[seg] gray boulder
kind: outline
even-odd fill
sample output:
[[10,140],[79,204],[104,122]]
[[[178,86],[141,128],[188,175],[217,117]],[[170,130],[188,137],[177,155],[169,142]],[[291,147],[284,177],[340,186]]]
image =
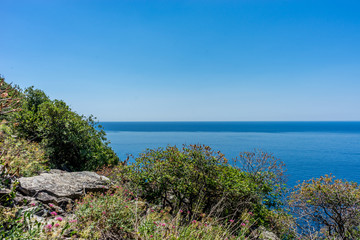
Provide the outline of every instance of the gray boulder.
[[18,187],[18,191],[24,195],[34,198],[38,201],[45,203],[54,203],[58,205],[71,202],[79,198],[87,192],[106,192],[109,188],[109,179],[92,172],[85,171],[81,172],[67,172],[59,170],[52,170],[49,172],[43,173],[37,176],[31,177],[23,177],[18,179],[19,183]]

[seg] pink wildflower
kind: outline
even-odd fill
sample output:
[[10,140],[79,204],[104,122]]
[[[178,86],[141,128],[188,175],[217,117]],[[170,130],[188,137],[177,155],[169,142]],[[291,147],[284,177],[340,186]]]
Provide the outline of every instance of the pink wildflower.
[[35,205],[36,207],[36,203],[31,203],[30,205],[34,207]]
[[150,235],[150,238],[153,238],[153,235]]
[[52,229],[52,225],[50,224],[49,224],[44,227],[50,230]]
[[75,219],[72,220],[69,220],[70,223],[74,223],[78,221]]
[[55,227],[59,227],[61,225],[57,223],[53,226]]
[[51,215],[56,216],[58,214],[54,211],[50,213]]
[[125,208],[128,208],[127,204],[126,206],[125,204]]
[[195,220],[192,221],[193,225],[194,224],[198,222]]
[[235,221],[232,219],[228,221],[232,222],[230,223],[233,223]]
[[50,203],[49,205],[50,207],[54,207],[54,205]]
[[180,209],[179,212],[182,213],[183,213],[183,210]]
[[245,223],[241,223],[241,226],[246,226],[246,224]]
[[101,213],[105,215],[106,213],[106,211],[104,211]]
[[251,215],[253,215],[253,213],[251,212],[248,213]]
[[61,217],[57,217],[56,220],[61,222],[63,219]]

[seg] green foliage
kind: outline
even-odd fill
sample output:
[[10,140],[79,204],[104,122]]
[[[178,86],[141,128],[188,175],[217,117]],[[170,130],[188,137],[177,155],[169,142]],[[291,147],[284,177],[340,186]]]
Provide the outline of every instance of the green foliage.
[[55,100],[51,100],[40,90],[32,88],[28,88],[25,92],[22,110],[16,114],[13,120],[17,123],[16,130],[17,134],[26,139],[40,143],[46,149],[46,154],[49,158],[51,167],[72,170],[94,170],[106,164],[117,164],[119,159],[110,147],[108,142],[105,137],[105,133],[92,116],[87,118],[79,115],[72,111],[63,101]]
[[53,217],[47,220],[47,222],[43,221],[39,221],[34,215],[39,209],[38,207],[34,207],[26,210],[14,208],[4,208],[0,206],[0,239],[7,239],[11,240],[16,239],[64,239],[65,232],[71,225],[71,223],[65,219]]
[[255,233],[251,228],[256,220],[250,215],[245,213],[244,218],[238,221],[235,221],[231,219],[216,219],[204,217],[198,221],[193,219],[192,219],[185,224],[182,224],[184,220],[189,218],[188,214],[179,212],[174,216],[169,215],[165,212],[159,212],[156,211],[152,212],[148,212],[141,220],[138,228],[138,232],[142,239],[156,239],[160,240],[165,239],[187,239],[195,240],[199,239],[206,240],[220,240],[227,239],[242,240],[249,239],[248,237]]
[[[148,150],[135,159],[135,164],[131,176],[131,182],[138,186],[143,197],[148,201],[152,203],[170,207],[172,212],[181,209],[193,213],[198,205],[201,199],[202,204],[201,208],[207,210],[223,196],[223,189],[219,189],[220,183],[218,182],[236,181],[235,178],[227,178],[222,172],[227,171],[223,155],[216,154],[207,147],[193,145],[189,147],[185,146],[180,150],[176,147],[168,147],[165,149]],[[234,173],[229,170],[229,174]],[[240,179],[239,184],[243,183]]]
[[47,102],[51,102],[49,98],[41,90],[35,89],[33,87],[26,89],[24,93],[24,97],[22,101],[22,110],[13,117],[12,121],[16,123],[16,128],[17,132],[20,136],[32,141],[41,142],[42,138],[43,138],[41,132],[39,128],[39,124],[41,121],[41,116],[39,112],[40,105]]
[[268,208],[277,209],[282,205],[284,200],[283,198],[286,193],[286,187],[285,164],[271,154],[264,152],[260,150],[255,150],[252,152],[244,152],[240,153],[238,157],[234,161],[234,166],[239,170],[246,173],[247,175],[256,186],[257,190],[256,192],[258,199],[263,201],[263,202]]
[[0,164],[4,166],[10,172],[16,172],[17,175],[27,177],[36,175],[44,171],[49,169],[47,164],[48,160],[45,156],[45,152],[43,148],[37,143],[28,141],[23,139],[14,138],[11,134],[11,130],[6,126],[2,125],[0,129],[0,134],[1,138],[0,145]]
[[360,189],[358,184],[337,179],[330,175],[325,175],[324,177],[308,180],[296,186],[290,196],[290,205],[296,217],[298,217],[298,226],[302,231],[301,236],[308,239],[315,235],[317,239],[360,239],[360,234],[359,230],[360,222]]
[[133,239],[132,235],[135,231],[134,227],[136,224],[137,218],[144,209],[144,203],[139,204],[135,201],[132,193],[121,187],[117,187],[114,191],[109,191],[105,194],[93,194],[91,193],[85,196],[81,201],[77,202],[75,213],[78,219],[76,227],[77,231],[77,236],[86,239],[95,239],[104,238],[112,236],[116,239]]
[[5,208],[0,207],[0,235],[1,239],[35,239],[39,237],[41,230],[40,223],[32,221],[32,218],[34,211],[27,211],[21,216],[20,212],[15,208],[9,210]]
[[129,172],[131,172],[131,170],[129,166],[127,165],[127,161],[123,162],[119,162],[121,163],[115,166],[104,166],[97,171],[97,174],[108,177],[113,184],[121,185],[123,186],[128,185],[129,179]]
[[154,204],[160,204],[164,207],[170,207],[170,214],[180,210],[185,211],[196,218],[203,213],[213,215],[217,217],[226,217],[234,219],[239,219],[243,213],[249,210],[255,213],[256,217],[263,219],[262,225],[268,226],[274,214],[264,203],[271,192],[270,185],[263,187],[259,182],[254,180],[247,172],[241,171],[239,169],[228,164],[223,154],[213,151],[209,146],[191,145],[179,149],[176,147],[167,147],[166,149],[148,150],[136,158],[129,177],[134,186],[134,191],[138,191],[141,197]]
[[12,136],[12,132],[8,125],[0,124],[0,188],[11,188],[11,192],[5,195],[0,198],[0,204],[8,206],[12,206],[16,193],[15,189],[18,183],[15,179],[15,177],[25,176],[26,177],[35,175],[48,169],[47,162],[44,151],[37,143],[33,143],[22,139],[18,139]]
[[77,202],[75,210],[77,218],[77,222],[75,226],[76,237],[83,239],[156,239],[160,240],[167,239],[206,239],[210,240],[217,239],[234,239],[243,240],[252,234],[252,229],[253,225],[256,221],[252,213],[245,212],[238,221],[230,219],[218,219],[204,215],[200,220],[196,220],[188,213],[184,211],[179,211],[174,214],[170,214],[167,209],[160,208],[156,206],[150,206],[140,200],[131,192],[121,187],[117,187],[105,194],[87,194],[81,201]]

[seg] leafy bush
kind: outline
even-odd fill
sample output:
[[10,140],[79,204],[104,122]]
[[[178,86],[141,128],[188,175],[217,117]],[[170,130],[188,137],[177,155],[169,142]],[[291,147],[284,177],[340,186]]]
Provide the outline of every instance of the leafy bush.
[[88,117],[80,116],[71,110],[63,101],[55,100],[51,100],[40,90],[29,88],[25,92],[22,110],[15,114],[14,120],[17,124],[15,129],[18,135],[26,139],[40,143],[45,148],[46,154],[49,158],[51,167],[56,168],[61,168],[67,170],[94,170],[104,165],[111,164],[117,164],[119,160],[117,156],[109,146],[109,142],[105,139],[105,133],[92,116]]
[[130,176],[130,181],[134,186],[134,191],[138,191],[141,197],[153,204],[160,204],[164,207],[170,207],[170,214],[180,210],[185,211],[195,218],[199,217],[202,213],[213,215],[217,217],[227,217],[235,220],[239,219],[244,212],[250,211],[254,212],[256,217],[264,220],[260,223],[269,227],[271,219],[277,214],[268,208],[264,203],[272,191],[270,183],[266,187],[261,183],[255,180],[246,172],[240,170],[228,164],[226,159],[222,153],[213,151],[209,146],[192,145],[181,148],[167,146],[167,149],[148,150],[135,159]]
[[[166,149],[148,150],[135,159],[135,162],[131,176],[131,182],[140,188],[141,194],[145,199],[152,203],[170,207],[172,212],[182,209],[193,213],[201,200],[202,203],[201,210],[208,210],[223,196],[224,192],[220,188],[220,181],[232,180],[236,182],[236,178],[229,179],[221,173],[227,170],[224,156],[219,154],[215,155],[211,148],[195,145],[189,147],[185,146],[180,150],[176,147],[172,147],[168,146]],[[235,173],[230,171],[229,174]]]
[[296,186],[290,196],[290,205],[295,215],[298,219],[298,228],[303,231],[300,232],[301,238],[314,239],[360,239],[360,233],[359,229],[360,223],[360,189],[358,183],[349,182],[342,180],[336,179],[331,175],[325,175],[324,177],[308,180]]

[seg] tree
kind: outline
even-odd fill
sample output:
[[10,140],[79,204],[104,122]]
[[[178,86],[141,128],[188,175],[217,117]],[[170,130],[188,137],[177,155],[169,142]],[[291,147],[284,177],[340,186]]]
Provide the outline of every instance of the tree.
[[298,227],[302,230],[301,234],[305,237],[314,236],[318,239],[322,238],[341,239],[359,239],[360,211],[360,189],[358,184],[356,183],[338,179],[331,175],[326,175],[319,178],[306,181],[296,186],[291,194],[289,203],[291,208],[298,220]]
[[22,106],[22,110],[15,114],[13,119],[17,124],[15,130],[19,136],[28,140],[38,142],[44,147],[49,158],[51,167],[69,170],[95,170],[100,167],[106,165],[113,165],[118,163],[119,159],[110,147],[104,132],[101,127],[92,116],[89,117],[81,116],[71,110],[69,106],[64,102],[60,100],[50,100],[48,96],[40,90],[30,87],[24,93],[24,100]]
[[233,160],[235,165],[240,171],[245,172],[250,179],[256,184],[259,190],[258,193],[261,194],[260,199],[263,200],[265,205],[271,208],[276,208],[283,204],[283,198],[282,198],[285,194],[286,177],[285,174],[285,164],[279,159],[275,157],[271,154],[260,150],[255,150],[252,152],[241,152],[237,158]]

